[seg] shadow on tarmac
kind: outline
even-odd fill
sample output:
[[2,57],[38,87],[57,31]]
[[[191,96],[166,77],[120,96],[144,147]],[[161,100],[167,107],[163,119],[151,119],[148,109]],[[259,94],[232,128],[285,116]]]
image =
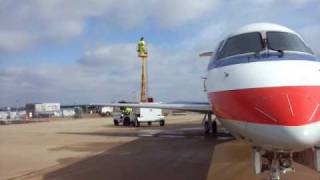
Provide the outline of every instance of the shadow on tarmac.
[[63,147],[51,149],[53,151],[67,150],[78,151],[84,151],[103,152],[93,156],[76,161],[73,159],[62,159],[58,161],[66,166],[62,168],[48,173],[43,176],[43,179],[49,180],[54,179],[88,179],[135,180],[147,179],[158,180],[185,180],[206,179],[214,151],[216,145],[234,140],[232,137],[220,139],[212,136],[207,137],[203,135],[203,131],[196,130],[180,131],[173,131],[172,130],[153,134],[147,137],[139,136],[139,132],[102,132],[88,133],[64,132],[60,134],[66,134],[79,135],[79,139],[83,135],[87,135],[113,137],[138,137],[138,139],[112,148],[107,148],[111,143],[90,143],[74,147]]

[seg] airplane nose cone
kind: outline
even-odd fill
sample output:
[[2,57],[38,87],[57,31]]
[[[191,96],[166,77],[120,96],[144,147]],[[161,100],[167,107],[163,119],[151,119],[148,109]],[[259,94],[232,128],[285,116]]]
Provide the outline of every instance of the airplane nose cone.
[[212,93],[211,100],[214,108],[214,112],[219,118],[230,119],[252,123],[274,125],[293,126],[297,126],[314,123],[315,122],[320,121],[320,86],[298,86],[296,87],[278,87],[258,88]]
[[314,124],[310,124],[303,126],[286,126],[282,127],[279,133],[280,137],[278,137],[282,142],[278,145],[281,146],[285,145],[286,148],[290,147],[290,149],[301,149],[301,150],[315,146],[315,145],[320,143],[320,135],[319,131],[320,127],[320,123],[316,123]]
[[[219,119],[234,120],[232,121],[226,121],[226,125],[231,124],[234,122],[241,122],[238,130],[237,131],[247,136],[249,140],[254,142],[255,144],[268,145],[273,148],[285,149],[288,148],[294,150],[313,146],[320,143],[320,86],[292,86],[290,87],[278,87],[256,88],[238,90],[225,92],[213,93],[211,97],[211,102],[214,108],[214,112]],[[230,125],[231,131],[234,126]]]
[[279,94],[273,93],[275,94],[266,95],[261,97],[254,107],[256,116],[260,117],[262,121],[273,124],[289,126],[296,126],[308,124],[315,122],[320,120],[320,106],[319,101],[316,101],[314,97],[306,94],[293,92],[287,91],[289,92]]
[[292,87],[290,88],[285,88],[279,93],[269,91],[260,96],[254,105],[255,113],[254,112],[255,119],[264,124],[272,125],[270,128],[271,135],[265,136],[271,141],[268,143],[275,145],[275,147],[286,148],[293,150],[301,150],[312,147],[315,145],[320,143],[320,109],[319,92],[315,91],[315,89],[308,87]]

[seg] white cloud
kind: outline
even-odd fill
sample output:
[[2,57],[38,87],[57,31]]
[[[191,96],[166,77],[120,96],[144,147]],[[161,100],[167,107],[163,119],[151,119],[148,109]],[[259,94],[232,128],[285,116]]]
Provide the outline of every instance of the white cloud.
[[[139,28],[144,22],[146,26],[158,26],[153,28],[167,28],[171,30],[180,26],[186,29],[197,29],[192,35],[174,43],[174,54],[167,46],[163,49],[156,44],[150,44],[149,76],[150,92],[156,99],[164,101],[179,100],[206,100],[206,96],[202,91],[202,82],[199,77],[204,75],[207,63],[205,60],[197,61],[197,54],[202,51],[213,50],[219,41],[235,29],[245,24],[260,21],[269,21],[294,26],[303,36],[313,49],[319,51],[320,27],[316,24],[312,26],[312,20],[317,18],[307,15],[293,14],[294,10],[282,8],[284,3],[290,3],[298,7],[297,3],[291,0],[278,2],[274,0],[262,1],[237,1],[223,2],[219,0],[188,1],[150,0],[125,1],[113,0],[95,0],[91,1],[83,0],[31,0],[27,1],[9,0],[1,0],[0,5],[0,51],[12,52],[34,47],[44,42],[54,43],[64,41],[76,37],[81,37],[89,26],[88,19],[94,19],[101,23],[105,23],[108,28],[115,30],[120,27],[128,29],[133,28]],[[0,97],[0,103],[14,104],[17,98],[20,104],[28,102],[57,101],[64,103],[96,102],[129,99],[133,96],[133,92],[139,92],[140,66],[137,56],[135,44],[127,43],[114,44],[110,43],[96,48],[89,47],[78,60],[75,64],[64,65],[54,64],[34,64],[32,68],[19,65],[3,68],[0,72],[0,93],[6,95]],[[303,5],[313,2],[305,0]],[[271,14],[270,7],[274,7]],[[225,8],[216,8],[220,5]],[[296,25],[301,23],[305,25]]]
[[192,22],[200,17],[202,17],[205,15],[212,14],[216,9],[220,2],[221,1],[215,0],[204,0],[200,1],[188,0],[174,0],[176,1],[168,0],[163,0],[161,1],[154,1],[157,3],[153,4],[153,5],[152,9],[154,13],[156,18],[158,19],[160,24],[162,24],[162,26],[175,26],[183,24]]
[[[259,11],[271,6],[269,5],[282,4],[278,1],[273,0],[261,1],[242,1],[224,2],[220,0],[203,0],[199,1],[187,0],[152,0],[148,1],[144,0],[129,1],[123,0],[94,0],[90,1],[84,0],[70,0],[66,1],[62,0],[30,0],[26,1],[14,0],[2,0],[0,3],[0,51],[15,51],[29,48],[45,42],[58,42],[83,35],[87,26],[88,19],[94,19],[102,23],[106,23],[108,27],[114,28],[119,27],[128,29],[138,27],[146,23],[156,24],[160,28],[174,28],[178,26],[195,23],[202,18],[212,15],[221,7],[225,7],[227,12],[232,7],[234,11],[240,11],[238,16],[247,16],[249,12],[256,10],[254,13],[258,17],[266,14]],[[300,6],[316,2],[318,0],[287,0],[285,4],[289,3],[295,5]],[[224,17],[225,13],[221,12],[218,17]],[[231,16],[229,20],[233,21]]]
[[310,25],[312,26],[307,26],[301,29],[301,31],[300,31],[305,40],[314,51],[319,55],[320,55],[320,41],[319,43],[320,35],[320,25]]
[[288,2],[296,5],[303,5],[309,3],[315,2],[318,0],[287,0]]
[[0,33],[0,52],[3,51],[16,51],[23,50],[24,47],[29,46],[33,43],[34,37],[33,37],[26,33],[21,31],[3,31],[1,32]]
[[[312,3],[317,1],[319,0],[285,0],[280,3],[284,3],[288,5],[304,5],[310,3]],[[281,1],[275,0],[247,0],[248,3],[257,4],[265,4],[263,5],[269,4],[278,3]]]
[[[1,105],[15,105],[16,100],[19,99],[19,104],[23,104],[29,102],[37,102],[50,101],[66,103],[85,103],[113,101],[123,99],[132,100],[133,96],[138,94],[140,82],[140,60],[136,57],[135,46],[131,44],[117,44],[119,45],[101,47],[89,51],[74,65],[42,64],[32,66],[32,70],[28,67],[22,65],[14,67],[10,67],[0,73],[0,79],[1,85],[0,94],[4,94],[7,96],[0,96]],[[206,96],[202,91],[202,80],[199,78],[204,75],[207,61],[198,61],[195,59],[196,55],[192,52],[181,51],[177,52],[173,55],[169,52],[161,49],[155,46],[150,45],[149,72],[150,94],[158,100],[164,101],[185,100],[206,100]]]
[[108,68],[116,68],[118,69],[119,67],[127,69],[131,69],[136,63],[137,60],[134,60],[137,55],[136,48],[136,44],[115,44],[111,45],[106,45],[92,50],[88,50],[84,55],[83,57],[79,59],[79,63],[90,67],[108,66]]
[[[86,26],[87,20],[91,18],[99,20],[101,22],[107,22],[109,27],[114,25],[126,28],[130,28],[137,27],[148,20],[154,20],[163,28],[168,28],[189,23],[211,12],[217,4],[218,0],[205,0],[201,1],[183,0],[171,1],[167,0],[163,1],[155,0],[151,1],[139,0],[136,1],[100,0],[89,1],[85,0],[71,0],[67,1],[59,0],[31,0],[27,1],[11,0],[2,0],[0,3],[0,51],[15,51],[30,47],[48,41],[52,42],[64,40],[82,35]],[[8,35],[8,32],[14,32],[14,35]]]
[[[204,75],[207,63],[207,61],[197,61],[197,52],[181,50],[175,52],[174,54],[170,51],[162,49],[151,44],[148,49],[150,53],[148,62],[149,72],[150,94],[156,98],[166,101],[175,100],[181,100],[187,98],[194,100],[198,99],[205,100],[205,96],[202,92],[202,82],[200,77]],[[139,92],[140,70],[140,61],[135,50],[135,44],[116,44],[118,45],[100,47],[94,50],[89,51],[78,61],[84,69],[91,69],[97,72],[97,77],[104,75],[113,77],[115,82],[123,82],[128,83],[128,85],[123,85],[130,88],[130,90],[122,93],[127,94],[134,91]],[[189,95],[196,92],[193,96]]]
[[[70,66],[62,67],[58,65],[53,65],[49,66],[45,65],[32,66],[32,71],[27,67],[9,68],[0,74],[1,87],[0,92],[1,94],[5,94],[5,96],[0,96],[1,105],[14,105],[17,99],[19,104],[24,104],[30,102],[46,102],[51,101],[65,103],[69,104],[74,103],[105,102],[107,100],[114,100],[124,98],[130,98],[126,93],[129,87],[132,87],[131,78],[122,79],[114,77],[110,72],[96,71],[87,71],[85,68],[77,66]],[[117,87],[124,87],[120,89]]]

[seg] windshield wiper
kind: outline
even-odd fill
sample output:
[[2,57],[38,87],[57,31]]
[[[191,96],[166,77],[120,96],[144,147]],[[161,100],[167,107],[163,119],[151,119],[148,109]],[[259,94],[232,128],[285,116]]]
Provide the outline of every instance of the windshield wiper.
[[259,58],[266,55],[267,53],[268,55],[268,50],[264,48],[263,49],[256,51],[255,50],[254,56],[257,58]]
[[268,49],[271,50],[275,51],[280,53],[278,57],[283,57],[284,55],[284,50],[279,49],[275,49],[269,46]]
[[269,48],[268,49],[264,49],[256,51],[254,54],[255,57],[257,58],[266,57],[270,56],[270,51],[278,52],[279,53],[278,57],[283,57],[284,55],[284,50],[280,50]]
[[254,55],[256,58],[260,58],[261,56],[265,57],[267,54],[267,56],[269,55],[267,47],[268,45],[267,39],[262,39],[261,42],[262,47],[261,49],[256,51]]

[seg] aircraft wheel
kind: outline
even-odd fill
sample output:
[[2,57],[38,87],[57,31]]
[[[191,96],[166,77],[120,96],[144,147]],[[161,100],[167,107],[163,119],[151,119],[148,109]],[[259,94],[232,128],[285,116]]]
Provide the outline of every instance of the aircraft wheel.
[[126,126],[130,126],[130,118],[126,117],[123,122],[123,125]]
[[131,124],[133,127],[136,127],[136,121],[132,121]]
[[210,132],[210,127],[209,122],[206,121],[204,124],[204,126],[205,134],[209,134]]
[[114,124],[115,126],[119,126],[119,122],[116,120],[114,120]]
[[217,123],[218,122],[214,121],[212,123],[212,132],[213,134],[217,134],[218,130]]
[[148,126],[151,126],[152,124],[152,122],[148,122]]
[[165,121],[163,120],[160,121],[160,126],[164,126],[165,125]]

